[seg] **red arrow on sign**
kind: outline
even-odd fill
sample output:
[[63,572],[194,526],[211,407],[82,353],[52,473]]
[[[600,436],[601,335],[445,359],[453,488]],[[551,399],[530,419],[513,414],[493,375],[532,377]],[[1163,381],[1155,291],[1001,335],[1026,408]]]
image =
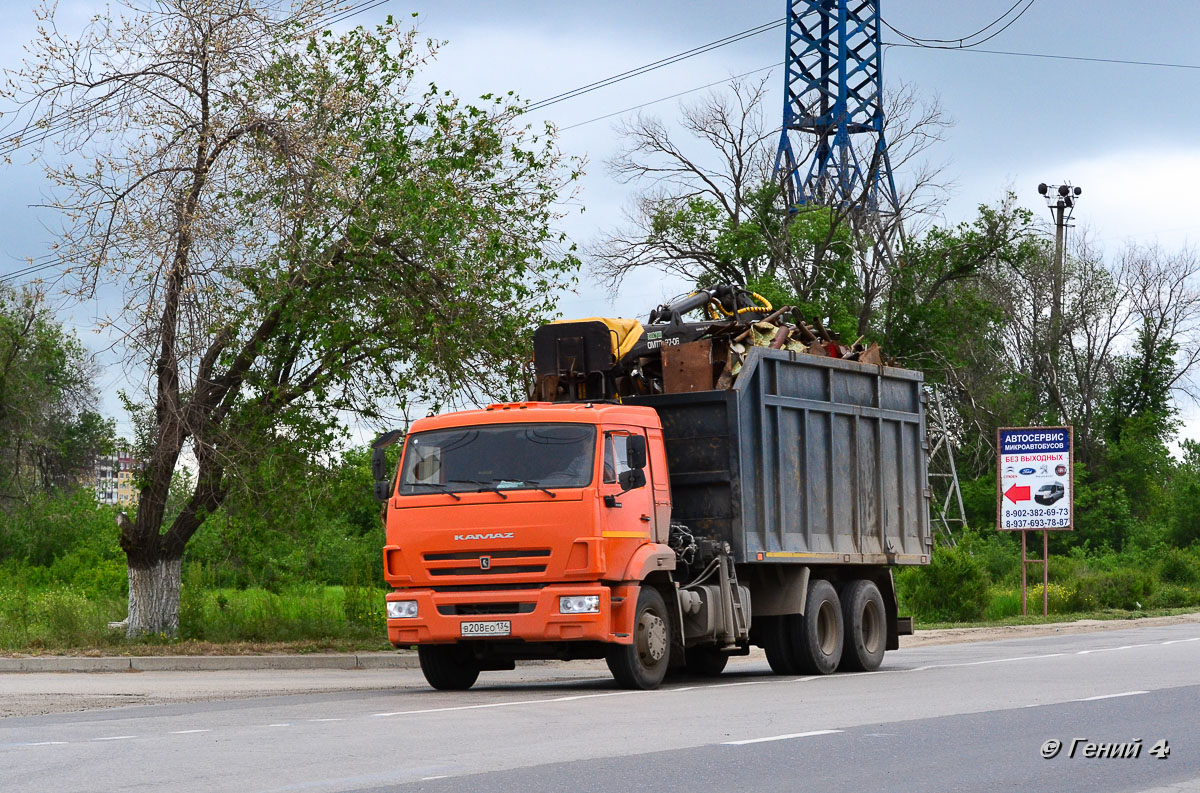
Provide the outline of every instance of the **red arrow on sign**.
[[1030,500],[1030,486],[1018,486],[1014,484],[1005,492],[1005,496],[1010,499],[1013,503]]

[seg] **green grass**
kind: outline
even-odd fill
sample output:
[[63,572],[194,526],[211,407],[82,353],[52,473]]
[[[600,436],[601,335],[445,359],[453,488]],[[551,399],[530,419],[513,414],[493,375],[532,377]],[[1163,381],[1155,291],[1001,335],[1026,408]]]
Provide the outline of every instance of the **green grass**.
[[129,642],[119,630],[110,629],[107,624],[125,618],[125,599],[90,596],[65,585],[39,588],[0,586],[0,652],[63,652],[99,649],[122,652],[132,647],[223,645],[293,645],[307,651],[331,649],[387,649],[384,590],[368,587],[296,585],[274,592],[263,589],[199,589],[185,585],[181,594],[180,639],[154,638]]
[[1017,613],[1013,616],[958,622],[930,621],[916,620],[916,629],[923,630],[982,627],[997,627],[1015,625],[1037,625],[1070,622],[1081,620],[1129,620],[1150,617],[1158,617],[1197,613],[1200,609],[1195,607],[1173,608],[1153,608],[1142,610],[1131,610],[1110,609],[1082,612],[1056,613],[1052,611],[1047,617],[1041,614],[1041,600],[1029,600],[1027,616],[1019,615],[1020,601],[1018,592],[1016,603]]

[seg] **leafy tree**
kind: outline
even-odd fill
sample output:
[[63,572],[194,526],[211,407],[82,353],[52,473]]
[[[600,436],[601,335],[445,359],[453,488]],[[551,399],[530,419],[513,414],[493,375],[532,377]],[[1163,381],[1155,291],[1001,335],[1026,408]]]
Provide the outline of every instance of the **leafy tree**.
[[34,491],[73,485],[90,470],[94,457],[112,448],[114,424],[95,412],[97,396],[93,382],[94,370],[85,349],[74,335],[66,333],[44,305],[41,293],[0,286],[0,498],[26,500]]
[[[436,86],[416,87],[416,74],[435,52],[419,45],[416,33],[391,22],[375,30],[305,36],[320,20],[321,2],[306,2],[281,21],[275,3],[165,0],[150,12],[131,5],[121,19],[100,18],[79,41],[37,39],[20,79],[28,112],[40,112],[36,124],[70,131],[55,137],[75,159],[70,166],[48,165],[68,227],[60,250],[85,287],[112,272],[130,286],[120,320],[128,357],[145,365],[149,389],[138,397],[149,433],[137,515],[121,527],[130,573],[128,633],[177,631],[182,552],[203,523],[220,508],[241,474],[302,439],[320,446],[336,432],[339,412],[378,415],[380,403],[405,404],[414,394],[441,403],[465,386],[487,389],[515,369],[530,332],[552,309],[552,295],[572,278],[578,263],[553,229],[560,192],[577,176],[548,136],[519,125],[521,109],[510,97],[485,96],[479,105],[466,104]],[[196,460],[196,484],[177,516],[166,521],[171,482],[186,448]]]

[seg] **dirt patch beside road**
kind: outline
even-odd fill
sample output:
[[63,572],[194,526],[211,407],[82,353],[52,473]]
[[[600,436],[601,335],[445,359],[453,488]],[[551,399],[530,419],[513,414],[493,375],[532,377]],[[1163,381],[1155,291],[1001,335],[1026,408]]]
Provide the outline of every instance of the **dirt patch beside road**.
[[1127,619],[1101,620],[1089,619],[1070,622],[1027,625],[974,627],[920,630],[914,635],[900,637],[900,648],[940,645],[960,643],[993,641],[1016,638],[1024,638],[1129,629],[1137,627],[1191,623],[1200,623],[1200,612],[1167,616]]

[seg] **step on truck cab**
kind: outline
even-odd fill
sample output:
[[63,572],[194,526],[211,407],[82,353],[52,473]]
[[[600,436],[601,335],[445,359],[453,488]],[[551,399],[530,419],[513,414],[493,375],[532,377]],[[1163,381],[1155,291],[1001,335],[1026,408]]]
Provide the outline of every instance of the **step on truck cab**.
[[778,674],[813,674],[876,669],[912,623],[898,615],[891,567],[928,564],[933,544],[929,523],[922,379],[918,372],[757,347],[749,350],[733,387],[629,397],[620,402],[531,402],[496,405],[414,421],[405,437],[396,475],[388,479],[382,453],[400,434],[382,435],[375,451],[376,496],[386,502],[387,631],[395,647],[416,646],[428,683],[439,689],[468,689],[482,670],[512,669],[518,660],[604,658],[619,684],[653,689],[671,668],[697,675],[718,675],[730,657],[760,645]]

